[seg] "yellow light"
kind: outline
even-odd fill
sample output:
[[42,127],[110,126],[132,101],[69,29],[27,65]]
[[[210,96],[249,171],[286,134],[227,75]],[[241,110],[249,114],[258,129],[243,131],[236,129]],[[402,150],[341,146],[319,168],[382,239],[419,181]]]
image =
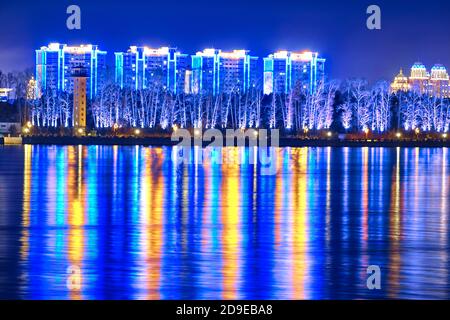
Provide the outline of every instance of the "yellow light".
[[117,123],[116,122],[113,126],[114,129],[118,129],[118,127],[119,127]]
[[30,132],[29,128],[24,128],[23,131],[24,133],[28,134]]
[[201,133],[199,129],[195,129],[194,131],[194,135],[197,136],[201,135],[199,134]]
[[255,129],[253,133],[256,138],[258,135],[258,131],[256,130]]
[[416,134],[419,134],[420,133],[420,129],[418,128],[416,128],[415,131]]
[[304,129],[304,133],[308,133],[309,130],[306,126]]
[[367,128],[365,128],[364,131],[365,134],[367,134],[371,131]]
[[332,136],[332,132],[330,130],[328,133],[327,131],[327,136],[330,137]]
[[448,133],[445,133],[441,136],[445,139],[446,139],[448,135],[446,134]]
[[140,133],[140,129],[135,129],[134,133],[136,134],[134,135],[139,135]]
[[175,123],[172,127],[172,128],[175,133],[178,129],[178,127]]
[[399,132],[397,132],[396,135],[397,138],[399,138],[403,135]]
[[85,131],[81,128],[79,128],[78,131],[79,134],[81,134]]
[[32,124],[29,120],[26,125],[27,125],[28,128],[31,128],[32,126]]

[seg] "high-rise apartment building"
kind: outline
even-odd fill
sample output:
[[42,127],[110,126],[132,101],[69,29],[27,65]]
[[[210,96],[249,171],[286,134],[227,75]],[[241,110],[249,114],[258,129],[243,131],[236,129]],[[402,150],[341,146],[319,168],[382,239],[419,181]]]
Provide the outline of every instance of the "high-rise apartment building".
[[115,77],[116,81],[122,88],[125,87],[136,89],[143,89],[156,86],[166,89],[173,93],[182,92],[185,87],[186,71],[189,66],[189,55],[180,53],[176,48],[163,47],[155,49],[144,47],[131,46],[127,52],[115,52]]
[[447,98],[450,97],[450,82],[449,75],[446,69],[443,65],[437,64],[431,69],[431,73],[429,83],[429,93],[433,96],[439,97],[443,97]]
[[300,86],[304,89],[309,89],[311,93],[316,90],[317,85],[321,82],[325,80],[325,59],[319,57],[319,53],[307,51],[300,53],[285,51],[279,51],[264,58],[264,94],[279,93],[288,93],[297,86]]
[[412,91],[418,92],[422,94],[424,94],[428,92],[429,80],[430,75],[427,71],[427,69],[423,63],[417,62],[412,66],[410,75],[409,80],[410,86]]
[[49,89],[55,93],[59,91],[64,91],[72,93],[74,84],[71,75],[73,69],[83,67],[86,71],[86,84],[87,96],[91,98],[96,95],[106,78],[106,52],[98,49],[98,46],[94,45],[67,46],[66,44],[52,43],[37,50],[36,51],[36,94],[39,96]]
[[251,88],[258,86],[258,79],[257,64],[258,58],[250,55],[248,50],[235,50],[227,52],[216,49],[206,49],[192,56],[191,92],[195,94],[201,93],[206,94],[211,94],[215,95],[220,93],[245,92]]

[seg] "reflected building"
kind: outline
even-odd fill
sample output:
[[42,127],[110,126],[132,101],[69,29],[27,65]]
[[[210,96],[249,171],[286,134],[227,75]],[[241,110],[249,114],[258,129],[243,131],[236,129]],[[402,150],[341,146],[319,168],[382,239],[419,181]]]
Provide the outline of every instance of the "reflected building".
[[71,76],[73,69],[80,68],[86,69],[87,75],[87,84],[86,89],[88,97],[91,98],[96,95],[98,91],[106,79],[106,51],[101,51],[97,45],[87,44],[89,45],[70,46],[58,43],[51,43],[47,46],[44,46],[36,51],[36,96],[41,96],[45,91],[50,90],[54,93],[61,91],[72,93],[74,86],[73,78]]
[[279,51],[264,58],[264,94],[279,93],[288,93],[293,89],[300,85],[303,89],[307,89],[311,92],[314,92],[319,84],[325,80],[325,65],[326,59],[320,58],[318,53],[307,51],[299,53],[284,51]]
[[251,56],[247,50],[234,50],[230,52],[222,51],[218,49],[206,49],[192,56],[192,82],[191,89],[192,93],[197,94],[202,93],[215,95],[220,93],[245,92],[251,88],[257,86],[257,65],[258,57]]
[[139,90],[151,87],[157,87],[166,89],[171,92],[176,93],[184,90],[185,86],[186,72],[189,65],[189,56],[180,52],[175,48],[164,47],[153,49],[155,48],[131,46],[127,52],[115,52],[115,76],[116,82],[123,88],[131,88]]

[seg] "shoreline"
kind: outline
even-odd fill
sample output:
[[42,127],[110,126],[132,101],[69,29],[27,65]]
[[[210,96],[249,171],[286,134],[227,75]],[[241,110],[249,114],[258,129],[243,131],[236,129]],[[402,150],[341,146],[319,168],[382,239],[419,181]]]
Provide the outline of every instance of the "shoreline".
[[[388,147],[392,148],[397,147],[422,147],[437,148],[450,147],[450,140],[350,140],[328,139],[305,139],[289,137],[281,137],[279,140],[279,147]],[[60,137],[26,136],[22,138],[22,145],[28,144],[33,145],[115,145],[132,146],[137,145],[161,147],[162,146],[173,146],[178,144],[178,141],[172,141],[170,137],[74,137],[70,136]],[[0,144],[4,146],[4,139],[0,137]],[[204,142],[203,147],[208,146],[211,142]],[[246,146],[249,146],[249,141],[246,139]],[[224,146],[226,146],[226,142],[224,138]],[[267,143],[270,145],[270,138]],[[234,146],[237,144],[235,139]]]

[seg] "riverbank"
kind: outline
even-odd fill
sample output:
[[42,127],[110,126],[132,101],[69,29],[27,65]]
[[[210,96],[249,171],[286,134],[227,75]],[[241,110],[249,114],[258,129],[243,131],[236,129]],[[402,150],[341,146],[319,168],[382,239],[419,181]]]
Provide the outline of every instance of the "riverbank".
[[[444,140],[404,140],[400,139],[394,140],[360,140],[338,139],[304,139],[292,137],[280,137],[279,144],[280,147],[368,147],[450,147],[450,141],[446,139]],[[173,146],[178,144],[178,141],[172,141],[170,137],[98,137],[46,136],[26,136],[22,138],[22,144],[41,145],[133,145],[156,146]],[[0,144],[4,144],[3,138],[0,138]],[[210,145],[210,142],[205,142],[204,146]],[[226,145],[225,138],[222,145]],[[246,145],[249,145],[248,140]],[[235,146],[237,141],[235,140]]]

